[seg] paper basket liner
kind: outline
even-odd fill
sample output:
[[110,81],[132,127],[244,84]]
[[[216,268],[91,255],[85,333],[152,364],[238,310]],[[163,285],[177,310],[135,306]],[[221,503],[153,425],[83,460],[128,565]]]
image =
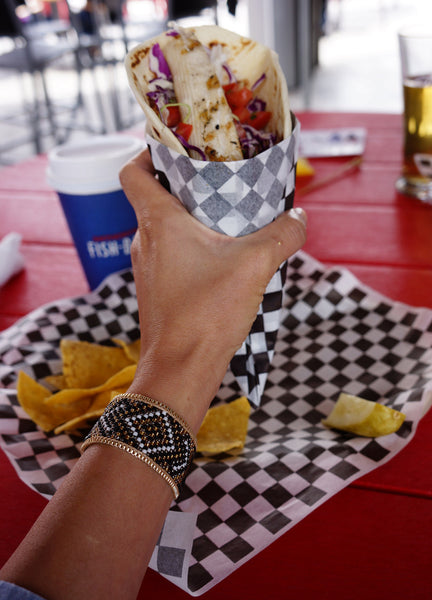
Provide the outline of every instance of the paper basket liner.
[[[176,502],[170,511],[151,561],[151,567],[192,595],[200,595],[266,547],[352,481],[391,459],[412,439],[419,421],[432,402],[432,310],[412,307],[394,302],[363,285],[347,270],[340,268],[327,269],[302,251],[289,261],[282,321],[261,406],[251,413],[246,444],[243,451],[206,458],[197,456]],[[61,372],[59,343],[62,337],[109,344],[113,336],[132,342],[139,336],[138,313],[132,272],[128,270],[111,276],[95,291],[84,296],[51,303],[33,312],[0,334],[0,411],[0,442],[20,478],[39,494],[50,497],[76,462],[83,437],[47,434],[38,429],[19,406],[14,388],[18,371],[22,369],[38,379]],[[373,440],[327,429],[320,422],[327,416],[341,391],[384,403],[405,413],[407,419],[397,433]],[[218,394],[220,400],[229,401],[241,393],[233,373],[228,372]]]
[[[219,232],[236,237],[256,231],[271,222],[278,215],[292,207],[295,187],[295,171],[298,151],[300,125],[292,114],[293,132],[291,136],[251,159],[227,162],[213,162],[191,159],[167,147],[148,135],[147,141],[155,169],[162,184],[185,205],[188,211],[202,223]],[[267,288],[251,331],[231,362],[231,369],[244,393],[253,405],[258,406],[263,392],[274,351],[274,347],[281,318],[283,287],[286,271],[285,262],[274,275]]]

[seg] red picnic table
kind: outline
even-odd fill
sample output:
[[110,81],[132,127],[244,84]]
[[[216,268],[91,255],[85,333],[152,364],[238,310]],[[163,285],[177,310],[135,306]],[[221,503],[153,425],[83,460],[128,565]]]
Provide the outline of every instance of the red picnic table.
[[[432,410],[421,420],[414,438],[405,449],[389,462],[357,480],[320,506],[289,531],[205,594],[207,599],[274,598],[376,600],[387,598],[416,600],[432,597],[431,553],[432,549]],[[362,164],[321,186],[306,188],[310,183],[325,180],[347,162],[348,158],[323,158],[310,160],[316,172],[312,181],[298,179],[295,203],[305,208],[309,216],[308,240],[304,250],[321,263],[346,267],[365,284],[392,299],[414,306],[432,308],[432,206],[398,194],[393,187],[401,166],[402,120],[397,114],[304,113],[297,114],[303,129],[346,127],[366,127],[367,141]],[[12,326],[15,321],[41,305],[62,298],[86,294],[88,288],[57,197],[45,181],[46,156],[40,156],[0,171],[0,239],[12,230],[22,234],[26,269],[0,289],[0,331]],[[45,499],[33,491],[20,480],[5,454],[0,452],[0,564],[4,562],[13,551],[46,503]],[[150,569],[145,577],[140,597],[180,599],[190,596]]]

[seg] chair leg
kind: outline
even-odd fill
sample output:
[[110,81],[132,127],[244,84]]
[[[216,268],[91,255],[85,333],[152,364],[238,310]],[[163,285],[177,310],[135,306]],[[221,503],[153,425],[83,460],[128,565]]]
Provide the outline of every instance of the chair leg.
[[35,71],[31,76],[33,91],[33,110],[30,116],[31,125],[33,132],[33,141],[35,148],[36,153],[39,154],[43,153],[42,144],[41,117],[41,111],[39,93],[37,82],[37,74]]
[[64,136],[62,142],[66,141],[70,133],[73,129],[73,124],[77,116],[78,110],[81,108],[85,109],[82,80],[83,73],[83,69],[78,54],[78,50],[75,53],[75,61],[77,81],[77,91],[76,100],[74,105],[71,110],[71,114],[70,118],[69,123],[66,127],[66,132]]
[[44,70],[40,70],[39,73],[43,91],[45,104],[47,112],[47,116],[50,127],[51,134],[54,139],[56,143],[60,143],[61,141],[55,119],[54,112],[50,97],[49,95],[47,83]]
[[117,90],[116,73],[115,75],[116,64],[112,65],[107,65],[109,74],[110,81],[109,86],[109,91],[111,98],[111,104],[113,112],[115,130],[119,132],[122,128],[122,123],[120,105]]
[[[95,97],[96,105],[102,124],[100,129],[96,133],[106,134],[107,132],[106,119],[104,106],[97,78],[97,66],[94,61],[90,56],[90,63],[87,67],[91,73]],[[85,106],[84,99],[82,95],[82,75],[84,67],[81,61],[78,52],[76,55],[76,65],[78,76],[79,95],[80,95],[82,106],[85,111]],[[91,124],[88,129],[92,130]]]
[[105,134],[107,133],[107,129],[106,120],[105,110],[97,78],[96,66],[92,66],[91,71],[93,82],[95,95],[96,105],[99,112],[102,124],[100,133]]
[[[91,72],[93,83],[96,104],[101,120],[102,124],[100,128],[94,128],[91,123],[87,123],[85,115],[84,116],[83,128],[94,133],[103,134],[107,133],[105,114],[102,98],[97,79],[96,68],[96,64],[91,64],[88,68]],[[72,130],[72,126],[73,120],[76,116],[77,110],[81,107],[84,113],[88,112],[87,110],[83,92],[83,76],[85,67],[83,65],[77,52],[75,56],[76,60],[77,88],[77,99],[74,107],[72,110],[72,116],[68,130]]]

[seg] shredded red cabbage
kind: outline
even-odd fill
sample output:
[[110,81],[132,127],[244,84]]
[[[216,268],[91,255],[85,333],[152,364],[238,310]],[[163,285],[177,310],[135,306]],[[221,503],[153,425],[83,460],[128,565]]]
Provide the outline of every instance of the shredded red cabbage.
[[264,72],[256,81],[252,86],[251,89],[253,91],[266,79],[266,75]]
[[159,87],[154,90],[147,93],[148,98],[150,99],[150,103],[153,108],[157,108],[160,118],[161,116],[161,112],[164,107],[165,106],[176,101],[174,91],[173,89],[167,89]]
[[[155,90],[148,92],[147,95],[150,99],[154,100],[157,105],[161,108],[165,105],[169,103],[173,97],[172,90],[157,86]],[[159,101],[161,101],[164,103],[159,106]]]
[[251,102],[249,103],[247,107],[251,112],[255,112],[264,111],[266,110],[266,102],[258,98],[253,98]]
[[152,46],[149,58],[149,68],[156,75],[149,83],[149,87],[150,91],[147,93],[151,106],[158,111],[161,119],[161,112],[164,106],[175,101],[175,96],[172,75],[168,64],[158,43]]
[[199,148],[193,145],[189,144],[189,142],[182,136],[175,132],[177,131],[172,130],[174,134],[180,142],[187,150],[191,150],[195,151],[199,154],[201,159],[205,161],[207,160],[205,153]]
[[240,142],[242,149],[245,158],[251,158],[276,144],[276,134],[256,130],[256,129],[248,125],[242,125],[244,133],[240,136]]
[[[156,60],[157,65],[155,65],[155,61],[151,61],[150,66],[151,70],[158,76],[163,76],[167,79],[172,80],[172,75],[168,64],[158,43],[157,43],[152,46],[151,53]],[[157,70],[154,69],[155,66],[157,66]]]
[[224,64],[223,62],[222,67],[227,74],[229,82],[229,83],[233,83],[237,81],[235,76],[233,72],[230,68],[225,62]]

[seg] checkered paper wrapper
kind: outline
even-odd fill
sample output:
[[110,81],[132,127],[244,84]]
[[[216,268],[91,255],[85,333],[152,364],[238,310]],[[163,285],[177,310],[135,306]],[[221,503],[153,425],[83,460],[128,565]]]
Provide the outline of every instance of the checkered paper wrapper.
[[[300,125],[292,114],[293,131],[291,136],[251,159],[227,162],[211,162],[191,159],[167,147],[148,135],[147,141],[155,169],[162,184],[181,201],[188,211],[202,223],[219,232],[235,237],[253,232],[268,224],[284,211],[292,207],[295,187],[295,171],[298,153]],[[286,261],[279,268],[269,283],[250,333],[231,362],[231,368],[243,392],[254,406],[259,406],[274,352],[274,347],[281,319],[283,288],[286,272]]]
[[[243,451],[206,458],[197,456],[176,502],[170,510],[149,566],[192,595],[200,595],[262,550],[354,480],[388,461],[412,439],[419,421],[432,402],[432,311],[396,303],[363,285],[348,271],[337,267],[327,269],[302,251],[289,261],[282,318],[272,364],[260,407],[251,412],[247,440]],[[23,369],[38,380],[61,371],[59,341],[64,337],[108,344],[113,337],[133,341],[139,336],[138,317],[134,283],[131,270],[110,276],[97,290],[88,295],[61,301],[40,308],[0,334],[0,431],[0,443],[21,479],[33,489],[49,499],[80,456],[79,450],[85,431],[79,436],[47,434],[39,430],[19,406],[14,388],[18,371]],[[341,391],[384,403],[405,413],[407,418],[398,433],[373,439],[327,429],[320,422],[327,416]],[[218,394],[220,401],[229,401],[240,396],[240,387],[232,373],[228,372]]]

